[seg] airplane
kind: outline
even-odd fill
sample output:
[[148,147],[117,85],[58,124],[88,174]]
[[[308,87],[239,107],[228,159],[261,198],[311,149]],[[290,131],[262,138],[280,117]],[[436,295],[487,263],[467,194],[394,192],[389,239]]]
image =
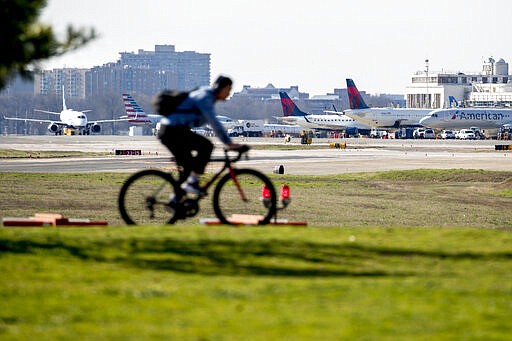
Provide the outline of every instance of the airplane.
[[216,115],[217,118],[224,127],[226,130],[231,128],[238,124],[238,121],[231,118],[227,116],[223,115]]
[[503,127],[508,128],[512,127],[512,109],[481,107],[468,107],[464,108],[460,107],[454,107],[456,108],[438,109],[433,111],[420,120],[420,124],[426,127],[437,129],[463,129],[473,127],[477,127],[481,129],[497,129]]
[[38,109],[34,109],[34,111],[55,115],[59,115],[60,120],[52,120],[8,117],[4,116],[4,119],[9,120],[13,120],[29,122],[49,123],[48,130],[55,135],[62,135],[65,129],[73,129],[77,130],[78,135],[88,135],[92,133],[100,133],[101,129],[100,123],[110,123],[112,122],[127,121],[123,119],[106,120],[88,121],[87,116],[84,114],[92,110],[77,111],[66,107],[65,98],[64,85],[62,88],[62,105],[63,109],[60,113]]
[[371,130],[371,127],[365,124],[337,112],[333,114],[309,114],[301,110],[288,95],[286,92],[279,92],[283,112],[284,116],[280,117],[275,117],[278,121],[289,124],[299,125],[306,129],[341,130],[342,130],[349,134],[353,134],[359,131]]
[[136,125],[149,125],[156,126],[164,116],[157,114],[148,114],[139,106],[134,98],[130,94],[124,93],[122,96],[126,114],[125,116],[120,117],[124,119],[128,119],[128,123]]
[[[138,104],[131,94],[124,93],[122,95],[125,108],[126,115],[120,117],[128,120],[128,122],[135,125],[145,125],[154,126],[158,129],[158,125],[160,121],[164,116],[157,114],[147,114]],[[217,117],[226,130],[232,127],[238,123],[238,122],[227,116],[221,115],[217,115]]]
[[421,127],[420,120],[434,109],[400,108],[371,108],[367,106],[352,79],[346,79],[348,96],[350,107],[351,108],[344,111],[345,115],[375,128],[390,128],[413,127]]

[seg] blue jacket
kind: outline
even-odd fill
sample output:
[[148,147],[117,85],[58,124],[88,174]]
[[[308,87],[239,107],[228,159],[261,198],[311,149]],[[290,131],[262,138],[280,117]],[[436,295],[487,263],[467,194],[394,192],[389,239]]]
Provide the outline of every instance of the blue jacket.
[[215,102],[215,96],[213,90],[209,87],[202,87],[193,91],[192,91],[186,99],[177,107],[176,111],[161,120],[161,124],[172,126],[186,126],[192,128],[201,126],[207,123],[212,127],[218,137],[223,143],[227,144],[231,143],[231,139],[228,135],[223,126],[217,118],[214,106]]

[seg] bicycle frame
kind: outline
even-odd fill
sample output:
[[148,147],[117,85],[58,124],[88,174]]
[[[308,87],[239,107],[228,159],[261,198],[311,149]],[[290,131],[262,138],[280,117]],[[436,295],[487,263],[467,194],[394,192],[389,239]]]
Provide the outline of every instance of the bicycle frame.
[[238,156],[232,159],[229,157],[227,148],[224,150],[226,156],[222,159],[211,159],[210,162],[225,162],[222,168],[214,174],[212,178],[204,185],[201,188],[205,193],[217,179],[223,174],[225,170],[228,170],[231,177],[232,178],[243,201],[247,201],[247,200],[240,185],[237,180],[232,163],[237,162],[241,157],[243,153],[239,152]]

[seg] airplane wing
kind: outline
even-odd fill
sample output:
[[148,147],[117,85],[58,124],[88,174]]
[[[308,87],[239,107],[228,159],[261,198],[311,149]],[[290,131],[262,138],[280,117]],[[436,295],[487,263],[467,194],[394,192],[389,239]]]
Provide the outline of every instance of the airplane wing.
[[133,120],[133,118],[119,118],[119,119],[101,120],[89,121],[87,124],[88,126],[91,125],[103,123],[121,122],[125,122],[131,120]]
[[53,123],[59,125],[67,125],[62,122],[58,121],[54,121],[42,119],[36,119],[22,118],[18,118],[8,117],[4,116],[3,118],[7,120],[12,120],[28,122],[45,123]]
[[51,114],[55,114],[59,115],[62,113],[58,112],[60,113],[49,111],[37,109],[34,109],[34,111],[46,113]]
[[329,110],[325,110],[322,112],[329,114],[340,115],[344,115],[344,112],[342,111],[335,111]]

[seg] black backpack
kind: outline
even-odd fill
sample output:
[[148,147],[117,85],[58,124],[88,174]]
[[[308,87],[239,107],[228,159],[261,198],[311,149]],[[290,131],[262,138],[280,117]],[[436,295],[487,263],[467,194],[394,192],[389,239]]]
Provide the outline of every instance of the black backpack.
[[173,113],[176,109],[189,95],[190,91],[168,90],[163,90],[154,97],[152,103],[157,113],[161,115],[166,116]]

